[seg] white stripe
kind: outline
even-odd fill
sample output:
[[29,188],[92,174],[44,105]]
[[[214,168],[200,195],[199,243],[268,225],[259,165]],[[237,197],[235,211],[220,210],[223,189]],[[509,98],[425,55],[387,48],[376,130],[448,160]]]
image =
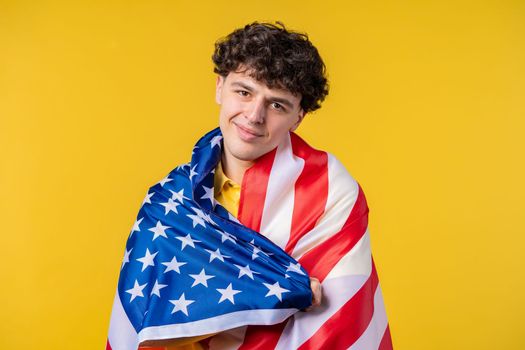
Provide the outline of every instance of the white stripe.
[[370,275],[372,267],[371,261],[370,238],[368,227],[361,238],[346,255],[341,258],[324,279],[335,278],[346,275]]
[[322,284],[323,292],[323,301],[321,305],[310,311],[297,313],[288,322],[283,332],[275,349],[282,350],[296,349],[300,346],[319,330],[319,328],[343,306],[363,285],[369,277],[365,275],[352,275],[350,276],[343,276],[324,281]]
[[108,340],[112,349],[115,350],[136,350],[139,344],[136,331],[129,320],[124,310],[117,291],[115,295],[112,311],[108,336]]
[[149,327],[142,329],[139,333],[138,337],[140,342],[147,340],[154,340],[175,338],[196,336],[215,333],[230,329],[252,324],[257,325],[270,325],[282,322],[293,314],[299,310],[293,308],[288,309],[275,309],[253,310],[246,310],[234,312],[196,321],[178,324]]
[[294,204],[295,188],[295,184],[304,167],[304,160],[293,155],[290,136],[290,135],[278,146],[269,179],[261,222],[260,232],[281,248],[285,248],[290,236]]
[[374,314],[367,328],[361,336],[349,349],[354,350],[363,350],[378,349],[387,326],[387,319],[381,289],[378,283],[374,298]]
[[291,349],[299,346],[308,339],[354,295],[368,279],[372,270],[372,263],[370,251],[370,242],[368,228],[365,233],[349,252],[342,257],[325,278],[322,284],[323,298],[321,306],[305,313],[297,313],[287,324],[279,342],[278,349]]
[[340,231],[350,214],[358,196],[358,184],[339,161],[332,155],[328,153],[328,181],[329,185],[326,205],[324,214],[318,221],[315,227],[302,237],[297,243],[292,254],[295,259],[298,259],[308,251],[321,243],[333,235]]

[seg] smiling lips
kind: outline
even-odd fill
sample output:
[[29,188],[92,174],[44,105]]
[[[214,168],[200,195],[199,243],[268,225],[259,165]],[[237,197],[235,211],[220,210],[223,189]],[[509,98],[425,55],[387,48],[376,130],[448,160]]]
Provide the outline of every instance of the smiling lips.
[[258,138],[259,137],[264,136],[257,132],[245,127],[239,125],[235,123],[233,124],[236,126],[239,137],[244,141],[252,141]]

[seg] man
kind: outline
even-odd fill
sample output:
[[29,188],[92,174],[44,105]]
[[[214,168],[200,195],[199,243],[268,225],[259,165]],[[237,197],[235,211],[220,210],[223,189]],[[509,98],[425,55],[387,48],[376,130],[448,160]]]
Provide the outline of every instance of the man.
[[[324,63],[306,35],[287,30],[282,24],[253,23],[235,31],[216,44],[213,59],[217,76],[215,99],[220,106],[219,128],[205,135],[197,144],[190,164],[177,168],[150,190],[128,241],[111,322],[108,348],[136,348],[135,336],[143,348],[176,349],[303,349],[391,348],[391,341],[375,270],[369,249],[366,202],[360,188],[333,156],[310,147],[294,133],[308,112],[318,109],[328,92]],[[132,336],[123,340],[121,334],[129,331]],[[143,234],[145,225],[151,233]]]

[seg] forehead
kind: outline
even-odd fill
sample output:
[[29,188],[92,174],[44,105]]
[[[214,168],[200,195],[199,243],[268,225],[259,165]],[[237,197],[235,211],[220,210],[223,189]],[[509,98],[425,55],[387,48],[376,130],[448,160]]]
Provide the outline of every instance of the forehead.
[[270,87],[266,82],[259,80],[255,79],[252,75],[252,71],[245,69],[230,72],[226,77],[226,83],[230,85],[244,85],[252,90],[259,92],[267,92],[272,95],[276,95],[289,98],[294,100],[296,99],[300,100],[301,96],[293,93],[289,90],[283,87],[275,86]]

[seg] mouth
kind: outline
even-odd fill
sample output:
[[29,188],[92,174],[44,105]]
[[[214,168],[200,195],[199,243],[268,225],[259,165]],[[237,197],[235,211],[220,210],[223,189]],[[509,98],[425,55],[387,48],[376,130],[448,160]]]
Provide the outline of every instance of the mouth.
[[235,123],[232,123],[236,126],[238,134],[239,134],[240,138],[244,140],[245,141],[251,141],[263,136],[262,134],[258,132],[245,127]]

